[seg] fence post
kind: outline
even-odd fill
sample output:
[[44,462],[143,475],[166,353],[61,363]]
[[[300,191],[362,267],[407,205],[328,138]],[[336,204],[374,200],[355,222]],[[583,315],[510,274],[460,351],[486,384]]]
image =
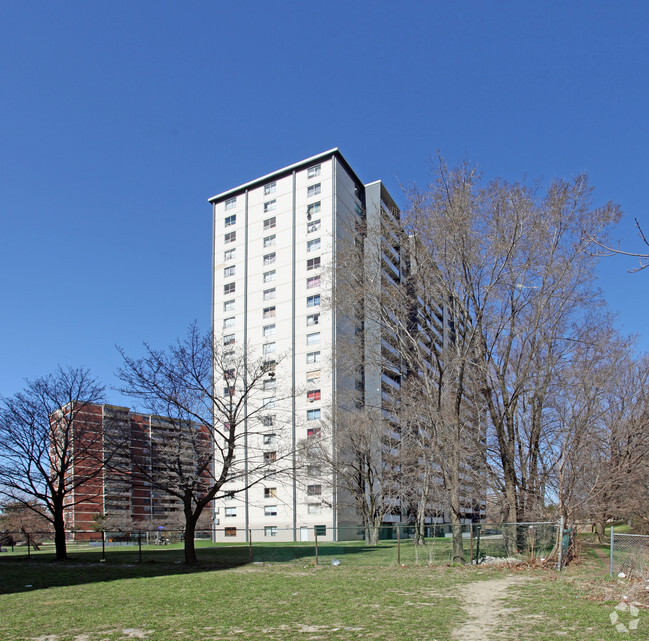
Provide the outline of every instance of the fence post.
[[564,519],[563,514],[560,518],[559,527],[559,543],[558,558],[557,569],[559,572],[562,570],[563,558],[563,545],[564,523]]
[[474,545],[473,541],[474,527],[474,523],[472,520],[470,528],[470,541],[471,559],[471,563],[473,563],[474,555],[473,556]]
[[30,543],[30,538],[29,534],[26,534],[27,550],[27,554],[29,560],[31,558]]
[[315,550],[315,565],[318,565],[318,535],[317,530],[314,526],[314,530]]
[[139,559],[140,564],[142,561],[142,540],[142,532],[138,530],[138,541]]
[[396,524],[397,534],[397,556],[398,566],[401,566],[400,547],[400,526]]
[[610,575],[612,578],[613,574],[613,563],[614,541],[614,527],[613,523],[611,523],[610,534]]
[[101,533],[102,535],[102,561],[105,562],[105,532],[103,529]]
[[249,548],[249,560],[252,564],[253,560],[252,537],[252,530],[250,529],[248,530]]

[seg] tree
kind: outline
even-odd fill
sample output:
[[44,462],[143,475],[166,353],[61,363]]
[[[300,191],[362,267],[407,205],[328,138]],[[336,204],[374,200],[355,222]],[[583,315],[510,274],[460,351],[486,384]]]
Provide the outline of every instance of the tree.
[[240,492],[263,479],[271,472],[271,464],[290,455],[289,451],[281,452],[272,463],[261,451],[254,450],[253,435],[265,431],[262,391],[273,384],[278,392],[283,392],[275,378],[275,362],[254,357],[250,348],[238,349],[222,337],[201,334],[194,323],[189,329],[185,338],[165,350],[157,350],[145,344],[145,357],[133,359],[120,350],[124,363],[117,373],[122,383],[121,392],[141,402],[148,411],[160,417],[160,426],[151,445],[150,465],[134,463],[133,475],[181,502],[184,516],[184,557],[187,564],[197,563],[194,540],[197,523],[203,512],[214,500]]
[[335,409],[329,425],[336,426],[330,430],[325,426],[320,433],[300,444],[308,479],[313,479],[313,465],[328,472],[321,477],[327,480],[336,495],[338,508],[354,509],[361,517],[367,545],[377,545],[384,516],[398,510],[401,490],[401,474],[394,460],[387,454],[399,445],[393,438],[391,443],[379,410],[367,406],[346,408],[340,406]]
[[[649,252],[632,252],[623,250],[619,247],[613,247],[604,240],[603,241],[592,235],[588,235],[588,239],[600,248],[604,250],[604,255],[620,255],[638,258],[639,262],[639,266],[629,271],[633,272],[637,272],[649,267]],[[642,242],[649,248],[649,240],[646,236],[638,220],[635,218],[635,225],[639,236]]]
[[102,398],[104,389],[90,374],[88,370],[80,368],[59,368],[55,373],[26,383],[25,389],[12,397],[3,397],[0,402],[0,495],[46,517],[55,530],[56,560],[66,559],[65,508],[93,499],[92,492],[83,491],[78,497],[75,492],[100,474],[105,461],[110,458],[110,450],[102,454],[102,435],[95,422],[89,406]]
[[[340,454],[336,462],[336,451],[331,454],[336,479],[348,479],[348,469],[353,469],[354,490],[347,482],[347,493],[356,497],[366,530],[377,529],[369,515],[397,515],[415,525],[417,543],[423,541],[426,523],[433,517],[449,515],[452,525],[455,561],[463,562],[462,520],[474,510],[475,484],[484,480],[480,412],[480,396],[475,385],[475,332],[462,316],[460,308],[440,284],[439,272],[427,247],[411,239],[399,223],[397,210],[367,215],[348,230],[346,242],[340,244],[334,303],[339,327],[347,328],[338,339],[337,368],[350,377],[349,387],[356,390],[347,404],[356,410],[344,413],[344,419],[335,421]],[[353,435],[354,446],[342,449],[340,443]],[[382,381],[378,389],[368,381]],[[354,452],[358,460],[351,461],[350,452]],[[370,510],[369,499],[377,506]]]
[[38,550],[42,541],[53,534],[52,526],[44,514],[46,509],[35,501],[29,501],[29,507],[20,502],[9,502],[2,506],[0,516],[0,530],[2,537],[0,544],[11,545],[20,540]]
[[[438,271],[438,282],[470,327],[472,348],[461,357],[475,362],[480,376],[479,392],[485,405],[489,423],[487,446],[490,482],[501,497],[507,521],[513,523],[542,513],[548,469],[543,459],[549,425],[547,412],[559,373],[578,341],[581,321],[600,303],[592,285],[595,259],[589,252],[588,235],[598,234],[619,217],[619,208],[611,203],[595,209],[590,202],[590,189],[584,175],[572,181],[554,180],[543,194],[538,188],[496,180],[485,183],[476,168],[466,162],[453,170],[440,158],[432,185],[423,191],[411,190],[408,224],[413,235],[428,252]],[[515,547],[514,537],[510,537],[510,550]]]

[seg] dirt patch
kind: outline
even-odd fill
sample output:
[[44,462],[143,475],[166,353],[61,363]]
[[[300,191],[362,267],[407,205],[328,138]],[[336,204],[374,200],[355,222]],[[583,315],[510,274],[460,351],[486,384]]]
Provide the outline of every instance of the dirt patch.
[[527,576],[515,576],[511,575],[503,578],[473,582],[460,588],[459,595],[463,603],[467,618],[466,622],[454,631],[453,638],[459,641],[488,641],[511,638],[501,631],[512,621],[512,616],[515,610],[510,604],[512,596],[507,592],[509,588],[529,580]]

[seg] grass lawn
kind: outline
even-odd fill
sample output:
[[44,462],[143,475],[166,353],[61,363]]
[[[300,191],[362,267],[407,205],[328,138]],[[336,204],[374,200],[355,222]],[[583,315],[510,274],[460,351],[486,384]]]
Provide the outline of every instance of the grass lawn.
[[559,576],[552,570],[517,570],[480,567],[421,567],[371,564],[394,552],[390,546],[372,553],[359,551],[336,555],[342,563],[335,567],[322,557],[323,565],[315,567],[310,556],[293,554],[293,563],[246,563],[247,546],[221,548],[221,557],[211,558],[214,548],[198,550],[201,558],[211,557],[194,571],[179,564],[180,550],[160,550],[153,561],[137,562],[133,552],[111,552],[106,563],[98,563],[97,553],[75,553],[72,561],[54,564],[46,553],[35,555],[30,561],[3,553],[0,557],[0,640],[94,641],[142,638],[157,641],[175,639],[202,640],[386,639],[448,641],[470,621],[480,625],[479,613],[491,615],[491,633],[502,633],[501,639],[540,641],[564,637],[586,641],[605,641],[623,638],[649,639],[649,611],[641,611],[638,630],[621,636],[608,619],[618,599],[612,592],[609,601],[593,600],[593,593],[616,585],[605,578],[604,563],[589,551],[586,561]]

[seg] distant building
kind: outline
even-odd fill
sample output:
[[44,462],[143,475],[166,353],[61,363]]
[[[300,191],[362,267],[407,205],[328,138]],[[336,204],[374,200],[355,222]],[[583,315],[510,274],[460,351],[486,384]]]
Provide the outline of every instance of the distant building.
[[[110,405],[89,404],[85,406],[76,419],[78,426],[75,432],[105,445],[103,450],[99,447],[77,463],[71,474],[87,475],[89,469],[101,467],[98,473],[68,496],[65,519],[66,529],[74,531],[77,539],[89,538],[80,532],[96,529],[98,516],[105,517],[106,530],[120,530],[151,529],[161,526],[171,529],[180,529],[184,521],[182,505],[178,499],[156,488],[142,478],[142,471],[155,476],[157,470],[163,475],[165,450],[160,444],[166,440],[175,441],[174,427],[168,418],[132,412],[129,408]],[[105,460],[107,454],[118,439],[123,444],[109,462]]]

